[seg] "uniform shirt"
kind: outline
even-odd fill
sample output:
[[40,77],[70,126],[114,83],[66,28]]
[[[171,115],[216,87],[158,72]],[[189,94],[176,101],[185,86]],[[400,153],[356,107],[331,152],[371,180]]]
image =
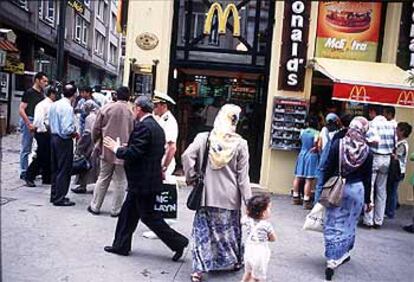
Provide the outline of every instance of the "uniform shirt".
[[74,111],[69,98],[64,97],[58,101],[53,103],[49,111],[49,120],[51,133],[59,135],[62,139],[70,139],[72,134],[76,132]]
[[249,216],[244,216],[241,222],[245,230],[246,237],[246,243],[251,243],[251,242],[255,243],[260,242],[268,242],[269,240],[269,235],[275,232],[270,222],[266,220],[260,219],[262,220],[258,220],[248,217]]
[[405,175],[407,162],[409,146],[407,141],[408,140],[404,139],[399,141],[398,142],[396,146],[396,156],[399,161],[401,173]]
[[[177,142],[178,134],[178,124],[175,118],[170,111],[167,111],[160,117],[157,120],[159,124],[163,130],[166,138],[166,148],[168,144],[170,142],[176,143]],[[166,175],[169,175],[173,173],[175,168],[175,158],[173,157],[166,171]],[[163,163],[164,161],[165,155],[162,161]]]
[[25,110],[26,115],[29,117],[34,117],[35,106],[41,101],[44,99],[44,95],[33,88],[30,88],[23,94],[22,99],[21,101],[27,104],[27,106]]
[[395,130],[393,124],[387,120],[384,116],[378,115],[370,122],[369,126],[369,130],[367,136],[368,142],[378,142],[378,144],[371,145],[371,149],[373,153],[384,155],[392,154],[395,147]]
[[53,103],[53,101],[48,97],[44,99],[36,105],[34,112],[34,117],[33,126],[36,127],[36,130],[38,133],[47,132],[49,127],[49,112],[50,108]]

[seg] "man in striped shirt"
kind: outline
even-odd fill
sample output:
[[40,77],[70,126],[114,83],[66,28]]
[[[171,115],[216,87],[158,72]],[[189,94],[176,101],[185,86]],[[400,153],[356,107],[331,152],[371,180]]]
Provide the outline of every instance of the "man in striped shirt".
[[367,140],[374,155],[373,160],[373,172],[371,185],[372,185],[371,201],[374,205],[374,208],[370,211],[364,210],[364,216],[363,223],[369,227],[380,228],[383,222],[385,212],[387,192],[386,191],[387,179],[391,156],[395,147],[395,128],[392,123],[385,118],[382,114],[382,108],[378,106],[369,106],[369,116],[371,120],[368,133],[367,134]]

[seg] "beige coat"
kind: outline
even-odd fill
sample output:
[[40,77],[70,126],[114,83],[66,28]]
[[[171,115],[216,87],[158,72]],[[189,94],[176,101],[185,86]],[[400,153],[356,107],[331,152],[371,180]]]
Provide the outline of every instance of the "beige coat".
[[[218,170],[213,170],[208,161],[205,175],[202,206],[215,207],[231,210],[238,210],[241,206],[241,200],[245,201],[250,198],[252,194],[250,185],[249,172],[249,157],[247,141],[242,139],[236,150],[234,157],[226,166]],[[202,159],[204,155],[208,133],[204,132],[197,135],[193,141],[182,155],[182,162],[187,182],[191,182],[196,177],[197,172],[201,170]]]
[[[103,137],[109,136],[116,140],[119,136],[121,144],[127,143],[131,132],[132,132],[134,124],[134,117],[126,101],[118,101],[113,103],[109,103],[102,107],[98,113],[94,125],[92,134],[94,143],[99,141],[102,142]],[[123,160],[118,159],[112,151],[106,148],[101,144],[101,158],[107,162],[114,164],[123,164]]]

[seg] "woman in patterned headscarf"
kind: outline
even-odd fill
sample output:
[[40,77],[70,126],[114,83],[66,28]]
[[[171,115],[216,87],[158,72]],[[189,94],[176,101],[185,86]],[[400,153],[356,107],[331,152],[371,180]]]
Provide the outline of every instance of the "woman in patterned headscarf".
[[353,248],[354,244],[357,221],[365,203],[368,210],[372,208],[370,204],[372,165],[372,154],[369,149],[365,136],[368,130],[369,124],[367,120],[363,117],[355,117],[350,124],[348,131],[343,138],[334,140],[329,151],[329,155],[324,167],[325,171],[324,179],[324,183],[331,177],[339,174],[339,165],[341,165],[342,172],[342,176],[346,178],[346,182],[340,207],[330,207],[326,208],[324,227],[325,255],[327,262],[325,273],[326,280],[330,281],[334,273],[334,269],[346,262],[350,260],[350,252]]
[[207,146],[209,147],[207,155],[208,159],[205,173],[202,206],[195,214],[193,225],[193,272],[191,277],[192,281],[201,281],[203,272],[219,270],[239,269],[241,265],[242,252],[241,247],[241,236],[240,213],[241,203],[251,197],[251,192],[249,176],[249,157],[247,141],[235,132],[241,109],[237,105],[226,104],[221,109],[216,117],[212,131],[198,134],[182,156],[183,165],[187,182],[191,185],[200,171]]

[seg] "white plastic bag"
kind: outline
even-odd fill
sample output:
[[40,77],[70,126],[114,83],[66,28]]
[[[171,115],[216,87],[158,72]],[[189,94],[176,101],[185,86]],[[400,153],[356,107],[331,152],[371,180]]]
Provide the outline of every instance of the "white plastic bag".
[[320,204],[321,203],[316,203],[316,204],[310,212],[306,217],[303,227],[304,230],[312,231],[323,232],[323,228],[325,212],[325,207]]

